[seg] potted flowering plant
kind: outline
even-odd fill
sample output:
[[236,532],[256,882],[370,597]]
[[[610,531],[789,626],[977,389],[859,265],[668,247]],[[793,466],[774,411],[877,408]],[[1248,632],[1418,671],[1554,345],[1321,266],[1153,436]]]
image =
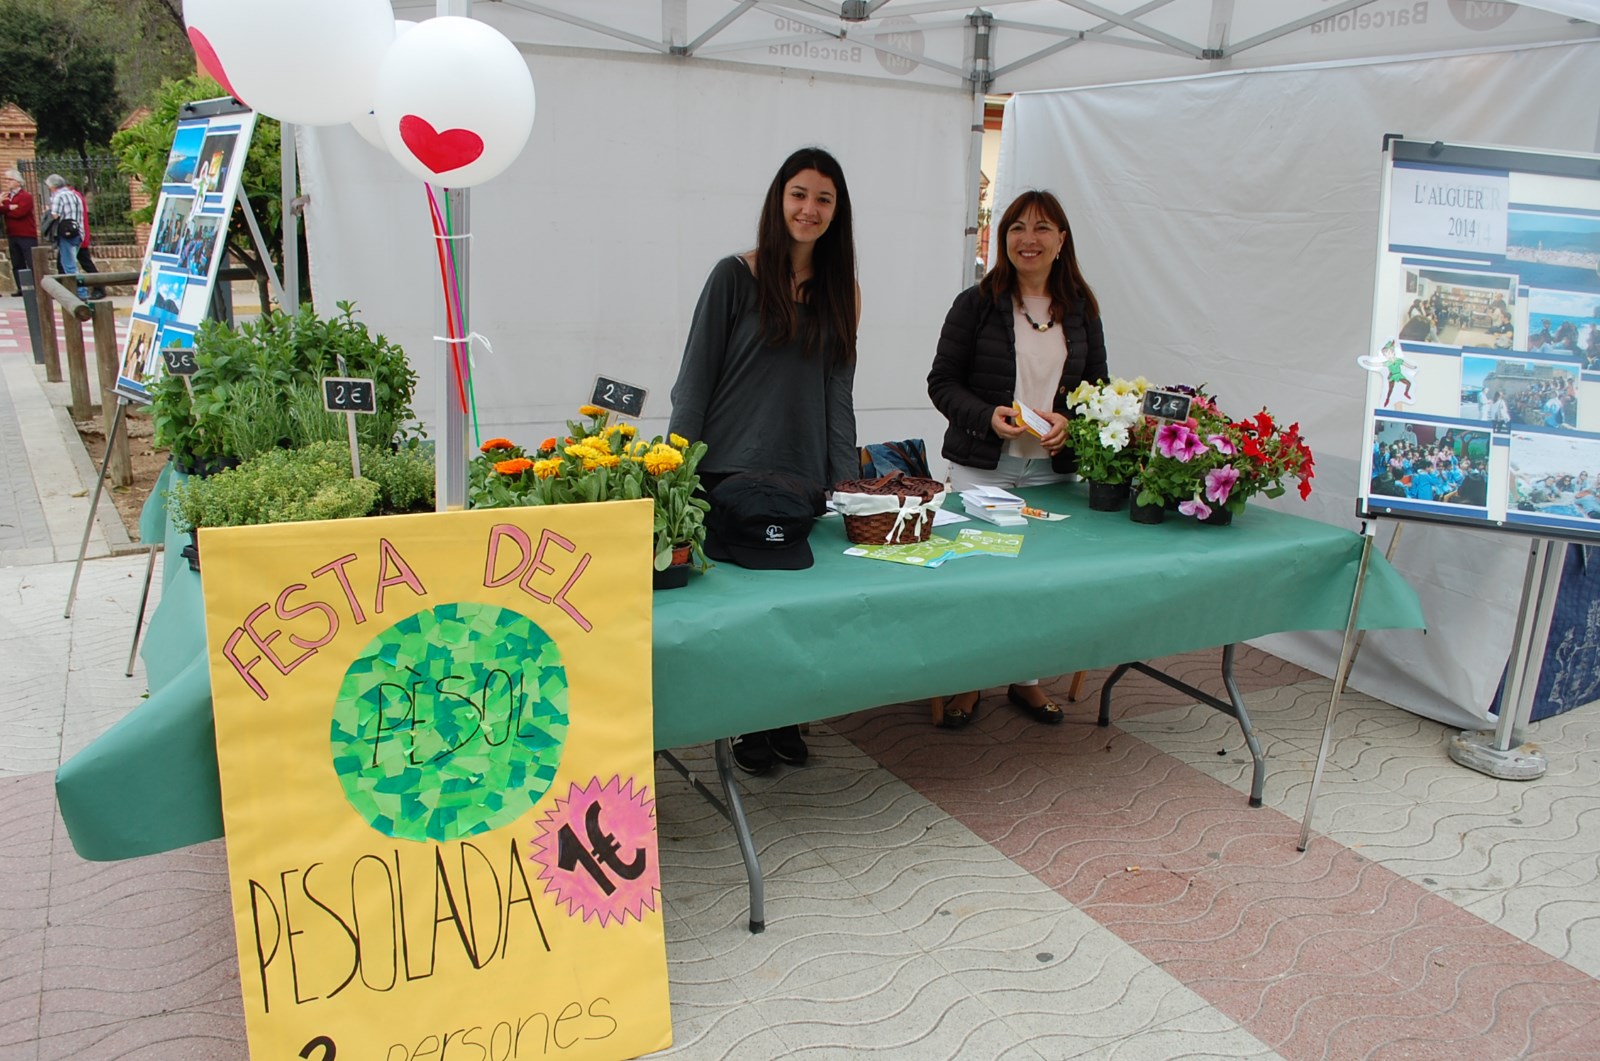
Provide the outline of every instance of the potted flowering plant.
[[706,500],[696,495],[700,482],[696,469],[705,452],[706,444],[671,435],[646,441],[638,438],[634,424],[609,424],[609,411],[588,404],[579,408],[580,420],[567,422],[568,436],[547,438],[531,452],[502,437],[485,441],[469,470],[469,499],[475,508],[574,503],[650,498],[654,504],[653,543],[654,565],[657,571],[691,561],[702,570],[710,565],[704,553]]
[[1299,432],[1298,422],[1282,429],[1265,409],[1248,419],[1232,421],[1202,389],[1173,387],[1192,396],[1190,416],[1186,421],[1167,421],[1155,426],[1153,444],[1138,473],[1140,505],[1175,504],[1180,512],[1208,522],[1227,522],[1244,507],[1248,499],[1259,494],[1274,498],[1286,493],[1285,480],[1295,477],[1302,500],[1310,496],[1315,458]]
[[1148,383],[1142,376],[1134,380],[1114,379],[1103,384],[1083,381],[1067,399],[1068,410],[1074,414],[1067,422],[1067,437],[1076,457],[1079,474],[1090,482],[1090,507],[1111,510],[1118,509],[1128,496],[1127,484],[1138,471],[1142,452],[1140,444],[1145,421],[1141,413],[1142,399]]

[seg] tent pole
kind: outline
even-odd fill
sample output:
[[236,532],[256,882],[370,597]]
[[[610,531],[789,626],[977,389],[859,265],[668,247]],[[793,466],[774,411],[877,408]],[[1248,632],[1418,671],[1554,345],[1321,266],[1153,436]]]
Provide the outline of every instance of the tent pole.
[[993,16],[985,11],[977,11],[967,17],[972,65],[969,80],[973,98],[973,108],[966,182],[966,217],[960,285],[963,289],[971,285],[978,243],[986,95],[992,83],[992,54],[990,48]]
[[292,315],[299,309],[298,211],[294,203],[298,196],[296,127],[289,123],[280,123],[280,167],[283,300],[279,310]]
[[[441,340],[436,343],[436,362],[440,378],[438,418],[439,437],[435,454],[436,476],[436,507],[439,512],[465,508],[467,462],[466,415],[461,407],[454,378],[457,352],[451,342]],[[464,239],[455,242],[454,251],[459,267],[457,283],[462,320],[461,336],[470,335],[470,274],[472,241]],[[466,189],[442,189],[454,232],[470,233],[470,195]],[[472,0],[437,0],[436,15],[472,17]],[[448,336],[447,317],[448,309],[442,288],[435,293],[436,336]],[[463,344],[463,361],[471,357],[470,344]]]

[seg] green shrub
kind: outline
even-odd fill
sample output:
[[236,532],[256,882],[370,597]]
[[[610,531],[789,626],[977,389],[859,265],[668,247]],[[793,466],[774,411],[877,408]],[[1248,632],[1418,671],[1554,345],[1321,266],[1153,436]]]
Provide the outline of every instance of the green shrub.
[[379,486],[369,479],[351,479],[347,456],[342,463],[313,448],[302,450],[272,449],[224,472],[204,478],[190,478],[178,484],[168,494],[169,511],[177,528],[240,526],[355,517],[371,514],[378,502]]
[[194,356],[198,371],[188,381],[164,374],[151,386],[156,444],[168,448],[180,463],[189,466],[226,457],[248,458],[288,440],[291,445],[345,436],[345,418],[323,411],[320,379],[331,375],[372,378],[378,413],[356,416],[358,440],[380,449],[421,436],[411,404],[417,378],[402,349],[355,318],[353,303],[340,302],[338,314],[324,321],[306,304],[295,316],[272,312],[232,329],[217,322],[205,322],[196,334]]

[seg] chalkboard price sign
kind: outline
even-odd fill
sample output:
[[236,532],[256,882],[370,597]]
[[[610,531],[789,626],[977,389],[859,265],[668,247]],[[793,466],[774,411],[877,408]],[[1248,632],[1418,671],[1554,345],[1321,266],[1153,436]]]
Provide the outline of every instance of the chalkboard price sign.
[[173,346],[162,348],[161,353],[166,371],[170,374],[176,376],[191,376],[197,373],[197,365],[194,355],[194,351],[190,348]]
[[625,415],[637,418],[641,415],[646,393],[645,389],[600,376],[596,378],[591,404]]
[[1191,396],[1180,393],[1156,390],[1146,390],[1144,397],[1142,412],[1146,415],[1162,419],[1175,421],[1188,419],[1191,402]]
[[322,380],[325,409],[331,412],[376,413],[374,382],[368,378],[326,377]]

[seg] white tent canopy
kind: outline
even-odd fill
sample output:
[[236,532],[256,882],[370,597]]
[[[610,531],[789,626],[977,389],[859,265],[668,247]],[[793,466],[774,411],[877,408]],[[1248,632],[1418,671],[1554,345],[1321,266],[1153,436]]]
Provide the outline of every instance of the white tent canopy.
[[[530,146],[510,171],[471,192],[471,327],[489,340],[474,351],[480,433],[533,442],[559,431],[600,374],[648,389],[642,430],[662,430],[690,314],[703,279],[717,257],[751,247],[761,195],[778,164],[795,146],[818,143],[839,156],[851,187],[864,306],[856,394],[861,442],[921,435],[936,449],[944,422],[930,407],[923,382],[948,302],[970,281],[984,92],[1073,88],[1082,114],[1117,116],[1051,131],[1063,156],[1034,170],[1009,134],[997,189],[1039,184],[1061,191],[1085,249],[1085,268],[1103,302],[1114,372],[1180,351],[1200,366],[1186,376],[1214,380],[1252,365],[1274,410],[1316,426],[1320,518],[1351,526],[1353,478],[1340,472],[1359,444],[1356,416],[1343,417],[1324,364],[1366,343],[1374,262],[1381,131],[1585,152],[1600,146],[1600,2],[1516,4],[1431,0],[1017,0],[986,5],[919,0],[511,0],[473,4],[454,4],[502,30],[524,51],[540,94]],[[347,127],[298,130],[311,273],[318,308],[353,298],[366,320],[408,348],[423,378],[418,408],[437,438],[444,393],[434,249],[422,187]],[[1249,243],[1219,244],[1193,209],[1211,202],[1213,214],[1254,207],[1241,175],[1290,186],[1314,205],[1321,235],[1339,246],[1337,276],[1317,253],[1284,263]],[[1294,304],[1309,284],[1335,301],[1314,307],[1325,329],[1310,343],[1270,343],[1242,316],[1162,313],[1190,303],[1184,260],[1247,300]],[[1411,674],[1392,699],[1478,701],[1509,640],[1456,645],[1442,630],[1425,643],[1434,659]],[[1126,184],[1181,188],[1184,194],[1142,203],[1141,232],[1163,231],[1165,240],[1119,241],[1120,218],[1083,212],[1111,175]],[[1460,600],[1438,595],[1413,573],[1434,623]],[[1283,66],[1300,71],[1292,109],[1272,95]],[[437,12],[432,0],[396,0],[396,16],[421,20]],[[1331,144],[1354,144],[1337,171],[1315,165]],[[1393,69],[1411,78],[1350,79],[1339,71]],[[1326,674],[1333,666],[1324,645],[1303,657]],[[1474,671],[1466,680],[1434,677],[1451,669]],[[1528,76],[1502,76],[1509,62]]]

